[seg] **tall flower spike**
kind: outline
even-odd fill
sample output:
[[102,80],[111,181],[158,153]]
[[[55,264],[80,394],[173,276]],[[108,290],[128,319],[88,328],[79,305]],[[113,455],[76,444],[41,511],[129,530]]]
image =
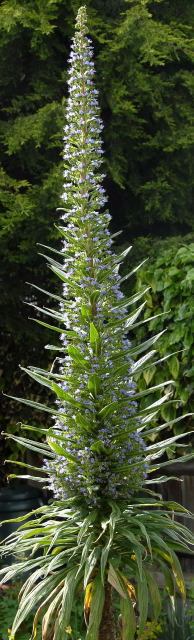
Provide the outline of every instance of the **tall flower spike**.
[[100,137],[103,126],[99,114],[98,93],[94,85],[94,64],[92,58],[93,53],[90,40],[86,35],[86,7],[81,7],[78,13],[75,35],[70,53],[69,92],[64,141],[65,184],[62,196],[63,204],[62,224],[64,263],[58,273],[62,277],[64,301],[61,305],[61,313],[70,332],[62,336],[62,343],[68,354],[61,361],[61,381],[59,389],[54,385],[59,397],[59,414],[54,427],[57,442],[66,452],[57,454],[54,460],[45,463],[50,479],[50,485],[56,498],[76,497],[80,504],[80,499],[91,505],[101,503],[103,499],[114,498],[127,499],[141,486],[146,474],[146,465],[142,463],[145,445],[138,432],[139,422],[136,416],[137,408],[133,397],[135,388],[131,375],[132,361],[128,353],[130,345],[125,327],[126,303],[120,290],[120,276],[118,272],[118,258],[111,250],[112,240],[107,225],[110,220],[109,212],[104,208],[107,200],[102,183],[105,176],[101,171],[103,149]]

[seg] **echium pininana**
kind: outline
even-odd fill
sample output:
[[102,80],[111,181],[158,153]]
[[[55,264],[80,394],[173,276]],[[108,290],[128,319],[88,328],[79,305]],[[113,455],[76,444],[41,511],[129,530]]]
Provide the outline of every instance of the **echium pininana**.
[[[145,446],[138,429],[137,405],[133,398],[135,385],[132,379],[133,364],[129,352],[130,343],[127,337],[128,330],[126,324],[127,303],[121,291],[118,259],[111,249],[112,241],[108,226],[111,217],[105,207],[107,199],[102,184],[105,176],[101,171],[103,149],[100,137],[103,126],[99,113],[98,92],[94,85],[94,67],[91,41],[86,35],[86,12],[83,6],[78,13],[75,35],[70,53],[69,95],[66,115],[64,161],[65,161],[62,224],[64,262],[61,269],[53,267],[63,281],[63,294],[64,300],[61,304],[61,313],[68,331],[62,335],[62,343],[67,355],[61,360],[60,373],[61,377],[60,386],[53,385],[58,395],[58,415],[54,427],[55,438],[49,440],[56,452],[55,460],[44,462],[55,497],[64,498],[75,496],[79,501],[81,496],[88,504],[99,504],[103,499],[114,498],[125,500],[141,486],[146,474],[146,463],[142,464]],[[66,455],[57,448],[61,445],[65,449]]]

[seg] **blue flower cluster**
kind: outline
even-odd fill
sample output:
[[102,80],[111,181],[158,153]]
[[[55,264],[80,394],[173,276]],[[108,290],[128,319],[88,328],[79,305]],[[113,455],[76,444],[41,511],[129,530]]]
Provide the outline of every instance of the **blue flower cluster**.
[[146,465],[143,461],[145,445],[138,431],[139,421],[136,416],[137,408],[134,398],[135,388],[131,373],[133,364],[129,354],[130,345],[125,324],[127,310],[123,294],[120,289],[120,279],[117,256],[111,250],[112,240],[108,227],[111,217],[105,207],[107,199],[102,183],[105,176],[101,171],[103,149],[100,137],[103,126],[99,115],[98,92],[93,84],[94,68],[91,43],[86,34],[86,19],[83,6],[78,13],[75,36],[70,55],[69,94],[64,135],[64,183],[62,215],[63,251],[64,260],[60,272],[63,283],[63,301],[60,306],[66,328],[70,334],[62,333],[61,338],[66,355],[60,361],[60,372],[55,375],[65,398],[58,400],[58,416],[53,429],[53,438],[64,450],[64,454],[57,453],[54,460],[45,462],[50,484],[55,496],[61,499],[74,496],[91,504],[97,504],[104,498],[118,498],[127,499],[141,486],[146,474]]

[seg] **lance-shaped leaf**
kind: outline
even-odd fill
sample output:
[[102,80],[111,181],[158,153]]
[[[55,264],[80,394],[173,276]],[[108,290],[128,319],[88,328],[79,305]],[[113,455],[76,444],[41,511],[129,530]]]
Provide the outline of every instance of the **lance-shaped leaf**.
[[77,463],[77,458],[71,454],[66,452],[66,450],[61,446],[57,443],[52,440],[51,438],[47,438],[47,441],[52,450],[56,452],[57,454],[61,456],[61,455],[65,457],[68,460]]
[[101,382],[99,376],[95,373],[93,373],[89,376],[88,381],[88,388],[91,394],[95,397],[97,396],[100,391],[101,387]]
[[58,572],[58,576],[50,576],[45,579],[37,585],[32,589],[31,588],[30,593],[25,596],[21,599],[19,610],[16,614],[12,627],[12,634],[14,635],[27,615],[32,611],[34,607],[38,605],[40,601],[44,600],[49,594],[51,599],[52,595],[52,592],[59,582],[62,577],[62,572]]
[[46,457],[50,457],[52,458],[54,457],[52,453],[50,451],[48,446],[39,442],[37,445],[36,441],[31,440],[10,434],[2,434],[4,435],[12,440],[13,440],[19,444],[31,450],[46,456]]
[[68,571],[65,579],[63,588],[63,592],[61,604],[56,623],[55,640],[63,640],[65,628],[68,626],[71,614],[73,603],[75,590],[77,585],[80,580],[80,575],[77,574],[77,566]]
[[122,626],[122,640],[134,640],[136,629],[136,624],[135,615],[132,603],[129,596],[128,596],[127,600],[126,600],[122,598],[120,608],[121,608]]
[[99,333],[93,322],[91,322],[90,325],[90,344],[93,350],[97,355],[98,352],[99,345],[100,341],[100,338]]
[[141,634],[144,630],[147,619],[148,611],[148,587],[147,582],[146,575],[143,569],[142,570],[142,576],[141,578],[138,572],[137,577],[137,596],[138,600],[139,616],[139,622],[138,637],[141,637]]
[[89,420],[83,415],[79,413],[76,413],[75,420],[76,424],[87,432],[91,432],[93,430],[94,426],[93,419]]
[[110,309],[109,313],[110,313],[114,310],[117,310],[123,307],[123,305],[126,309],[126,307],[134,304],[142,298],[150,288],[151,287],[148,287],[141,292],[142,293],[136,294],[135,294],[125,301],[126,302],[121,303]]
[[162,605],[160,593],[157,582],[155,578],[151,572],[145,569],[145,574],[151,599],[154,616],[154,620],[155,618],[157,620],[160,614]]
[[53,414],[57,414],[57,412],[55,408],[50,408],[43,404],[33,401],[24,398],[18,397],[17,397],[5,394],[6,396],[7,397],[17,401],[31,407],[41,411],[44,411]]
[[100,546],[95,546],[95,547],[91,552],[87,558],[85,564],[84,583],[84,588],[85,590],[88,583],[91,579],[91,577],[95,571],[96,567],[98,566],[99,560],[101,553],[101,546],[99,545]]
[[68,348],[68,352],[71,357],[78,366],[82,367],[87,370],[89,370],[89,363],[83,357],[82,353],[79,348],[72,345],[69,345]]
[[93,587],[93,591],[91,605],[89,620],[89,623],[86,635],[86,640],[98,640],[98,636],[100,624],[102,616],[104,601],[104,587],[102,583],[100,573],[98,573],[94,580]]
[[123,585],[122,582],[122,581],[118,573],[110,562],[109,564],[108,577],[108,581],[115,590],[119,593],[122,598],[127,599],[127,595]]
[[56,394],[60,399],[64,400],[68,403],[69,403],[75,407],[76,407],[80,408],[81,406],[80,402],[79,402],[75,399],[68,393],[64,390],[58,385],[56,383],[52,383],[52,387]]
[[132,245],[131,245],[120,254],[116,257],[115,262],[117,262],[121,263],[126,257],[131,250],[132,249]]
[[34,288],[42,293],[43,293],[47,296],[52,297],[50,298],[54,299],[59,302],[64,302],[64,299],[62,297],[52,293],[44,289],[43,289],[36,285],[32,283],[27,282],[26,284],[28,284]]

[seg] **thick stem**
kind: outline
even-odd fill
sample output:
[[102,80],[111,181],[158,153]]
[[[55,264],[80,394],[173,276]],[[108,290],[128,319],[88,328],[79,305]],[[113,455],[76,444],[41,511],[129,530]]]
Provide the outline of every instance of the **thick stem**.
[[112,604],[112,589],[111,585],[107,582],[105,584],[105,598],[102,617],[101,623],[100,625],[99,636],[98,640],[116,640],[116,627],[113,613]]

